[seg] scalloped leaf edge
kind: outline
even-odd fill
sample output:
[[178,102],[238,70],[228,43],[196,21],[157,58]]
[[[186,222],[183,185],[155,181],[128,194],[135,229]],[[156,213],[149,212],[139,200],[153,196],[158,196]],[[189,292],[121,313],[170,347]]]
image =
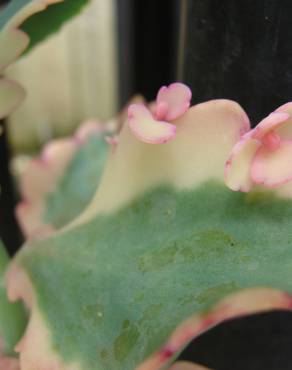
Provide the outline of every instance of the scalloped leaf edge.
[[[6,6],[0,16],[0,72],[3,73],[6,68],[22,54],[29,44],[29,36],[25,33],[17,28],[30,16],[45,9],[51,4],[64,1],[65,0],[33,0],[17,6],[15,1],[13,1]],[[0,118],[3,118],[10,114],[22,101],[25,95],[22,87],[15,82],[10,81],[10,86],[7,90],[7,99],[10,101],[3,103],[3,107],[0,107]],[[6,79],[0,78],[0,84],[5,83]]]

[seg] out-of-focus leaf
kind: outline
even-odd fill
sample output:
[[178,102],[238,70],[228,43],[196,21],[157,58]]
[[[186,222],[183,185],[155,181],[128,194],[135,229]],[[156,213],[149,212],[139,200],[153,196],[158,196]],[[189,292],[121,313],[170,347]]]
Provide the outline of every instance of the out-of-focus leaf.
[[[4,9],[0,14],[0,31],[10,24],[19,26],[22,22],[21,29],[27,33],[31,41],[28,50],[32,49],[37,44],[42,41],[51,34],[57,32],[64,23],[79,13],[85,5],[89,3],[90,0],[47,0],[43,1],[35,0],[12,0]],[[30,18],[26,19],[27,18],[26,14],[33,14]],[[27,12],[27,9],[32,9],[32,11]]]
[[63,2],[54,4],[50,6],[43,12],[37,13],[24,22],[20,29],[24,30],[28,34],[31,40],[27,51],[31,50],[32,48],[45,39],[50,35],[58,31],[64,23],[69,20],[73,17],[77,15],[90,0],[64,0]]
[[76,154],[63,177],[54,192],[47,197],[44,218],[46,222],[53,225],[57,229],[69,223],[83,211],[89,203],[94,194],[100,180],[107,154],[108,145],[102,135],[98,138],[93,136]]

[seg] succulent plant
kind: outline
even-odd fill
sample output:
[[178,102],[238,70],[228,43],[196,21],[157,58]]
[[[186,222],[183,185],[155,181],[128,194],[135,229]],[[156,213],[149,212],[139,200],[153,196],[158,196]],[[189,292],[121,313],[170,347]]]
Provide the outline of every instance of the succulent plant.
[[[16,346],[20,370],[84,370],[119,369],[156,370],[163,369],[182,370],[201,369],[196,364],[174,362],[181,352],[194,338],[220,322],[240,316],[277,309],[288,310],[292,309],[291,280],[292,173],[288,159],[291,143],[292,103],[282,106],[251,131],[248,116],[237,103],[229,100],[213,100],[190,107],[191,93],[181,82],[160,89],[155,102],[148,105],[142,102],[130,105],[122,126],[115,125],[116,139],[109,139],[113,146],[109,151],[103,134],[91,127],[80,142],[80,130],[73,138],[52,144],[44,150],[39,160],[32,162],[33,169],[27,172],[22,184],[22,193],[36,212],[32,227],[27,229],[28,240],[10,264],[6,279],[8,296],[11,301],[22,300],[29,311],[28,325],[23,333],[24,318],[19,325],[17,335],[10,342],[10,348],[22,333],[22,338]],[[14,311],[5,308],[8,303],[4,298],[0,305],[0,325],[2,342],[8,342],[8,332],[1,327],[3,314],[16,317]],[[82,202],[75,202],[79,190],[82,194]],[[31,192],[30,184],[37,186],[38,192]],[[49,233],[45,232],[39,225],[49,226]],[[87,174],[96,175],[90,184]]]

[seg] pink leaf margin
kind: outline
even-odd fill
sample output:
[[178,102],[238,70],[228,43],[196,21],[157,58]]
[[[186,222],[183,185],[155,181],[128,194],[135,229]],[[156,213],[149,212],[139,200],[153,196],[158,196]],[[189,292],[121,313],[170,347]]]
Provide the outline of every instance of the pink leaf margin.
[[135,369],[138,370],[161,370],[171,363],[190,342],[203,333],[220,323],[237,318],[251,315],[262,312],[267,312],[275,310],[281,310],[292,311],[292,296],[288,293],[280,290],[267,288],[250,288],[230,295],[220,301],[211,309],[205,313],[193,315],[176,328],[163,346]]

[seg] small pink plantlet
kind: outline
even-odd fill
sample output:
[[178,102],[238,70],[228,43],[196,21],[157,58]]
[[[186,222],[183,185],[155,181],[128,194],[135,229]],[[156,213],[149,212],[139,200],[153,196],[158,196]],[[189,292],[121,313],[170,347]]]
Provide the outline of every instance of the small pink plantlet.
[[181,83],[174,83],[168,86],[161,87],[158,93],[156,100],[156,110],[155,117],[160,120],[172,121],[184,114],[189,108],[192,95],[191,91],[189,87]]
[[140,104],[135,104],[130,106],[128,110],[128,114],[129,126],[136,137],[140,140],[146,143],[151,144],[158,144],[165,143],[171,140],[175,137],[176,133],[176,126],[166,122],[162,121],[158,121],[154,119],[150,111],[144,105]]
[[242,136],[241,140],[235,145],[226,164],[225,175],[225,179],[227,186],[234,190],[239,190],[247,192],[251,189],[253,185],[259,184],[271,188],[275,188],[292,180],[292,165],[291,161],[292,155],[292,103],[287,103],[279,108],[264,119],[252,130]]
[[176,133],[176,126],[169,123],[183,115],[189,108],[192,95],[190,89],[185,85],[181,83],[174,83],[168,86],[163,86],[159,91],[153,109],[153,114],[146,106],[139,104],[131,105],[128,110],[129,126],[136,137],[141,141],[152,144],[158,144],[165,143],[173,139]]

